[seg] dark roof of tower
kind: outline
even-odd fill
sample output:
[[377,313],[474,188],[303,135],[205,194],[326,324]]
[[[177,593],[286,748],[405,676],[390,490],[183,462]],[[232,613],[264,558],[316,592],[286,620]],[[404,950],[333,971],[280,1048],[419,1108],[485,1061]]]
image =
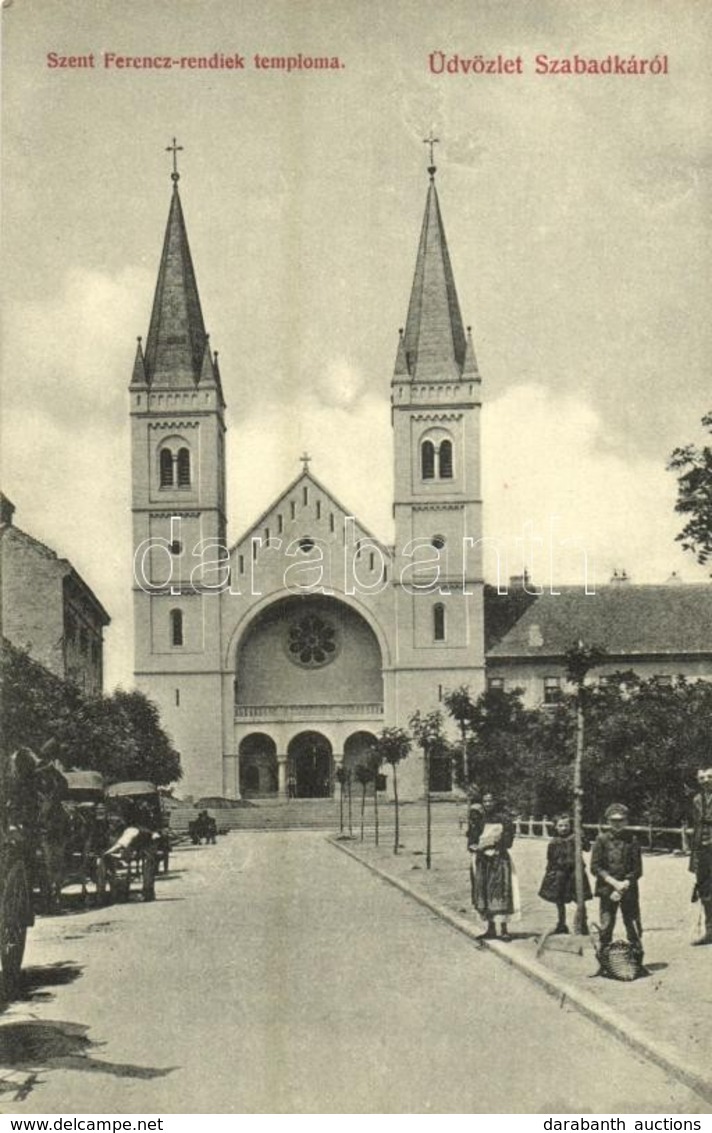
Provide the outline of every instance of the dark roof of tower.
[[431,174],[403,342],[403,349],[411,378],[422,381],[459,379],[462,374],[467,345],[433,173]]
[[177,183],[175,179],[144,358],[146,375],[149,385],[160,385],[175,388],[196,385],[200,378],[207,340]]

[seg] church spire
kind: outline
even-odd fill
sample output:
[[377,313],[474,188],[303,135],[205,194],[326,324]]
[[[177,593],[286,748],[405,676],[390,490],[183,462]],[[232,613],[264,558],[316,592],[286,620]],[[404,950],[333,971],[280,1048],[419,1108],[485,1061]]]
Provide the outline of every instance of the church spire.
[[179,176],[176,165],[176,151],[182,147],[176,147],[175,140],[172,149],[174,162],[172,177],[173,189],[151,318],[144,354],[146,376],[149,384],[177,388],[198,384],[201,375],[207,340],[178,188]]
[[421,381],[441,380],[446,381],[459,380],[463,372],[467,345],[435,183],[436,168],[433,162],[433,145],[438,141],[432,136],[424,141],[430,146],[429,185],[405,330],[399,354],[404,353],[411,379]]

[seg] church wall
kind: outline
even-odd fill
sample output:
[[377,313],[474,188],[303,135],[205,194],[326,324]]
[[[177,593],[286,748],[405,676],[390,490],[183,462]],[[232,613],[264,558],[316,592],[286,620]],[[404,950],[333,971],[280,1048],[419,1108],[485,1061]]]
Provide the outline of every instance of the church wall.
[[[313,597],[279,604],[265,612],[247,636],[239,650],[237,670],[237,702],[243,704],[373,703],[383,701],[380,649],[371,629],[347,607]],[[289,659],[289,628],[308,615],[316,615],[335,628],[337,653],[333,661],[319,668],[305,668]]]
[[221,675],[217,673],[193,673],[189,675],[177,673],[153,673],[149,675],[137,674],[136,686],[158,705],[162,724],[180,754],[183,777],[175,788],[179,796],[223,795],[222,743],[221,726]]

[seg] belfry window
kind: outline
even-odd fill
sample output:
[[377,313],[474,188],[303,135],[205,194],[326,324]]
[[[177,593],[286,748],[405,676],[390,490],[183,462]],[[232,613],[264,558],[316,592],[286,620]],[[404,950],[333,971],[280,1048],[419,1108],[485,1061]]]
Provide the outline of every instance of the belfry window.
[[182,646],[184,643],[183,628],[183,614],[181,610],[175,609],[170,611],[170,626],[171,642],[172,646]]
[[190,451],[186,448],[182,448],[178,450],[177,459],[177,481],[178,487],[190,487],[191,482]]
[[435,475],[435,447],[432,441],[426,440],[421,447],[421,471],[422,479],[434,479]]
[[441,603],[436,603],[433,608],[433,637],[435,641],[445,641],[445,606]]
[[160,488],[173,487],[173,455],[169,449],[162,449],[160,453]]
[[452,442],[448,440],[443,440],[440,445],[438,453],[439,471],[439,475],[440,479],[451,479],[453,476],[453,465]]

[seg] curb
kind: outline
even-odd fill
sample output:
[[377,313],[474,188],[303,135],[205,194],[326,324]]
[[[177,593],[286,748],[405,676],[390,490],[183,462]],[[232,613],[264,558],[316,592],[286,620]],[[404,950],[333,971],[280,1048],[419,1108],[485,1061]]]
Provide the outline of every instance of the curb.
[[480,930],[462,917],[416,889],[407,882],[386,872],[378,866],[361,858],[356,852],[332,836],[328,838],[329,843],[363,866],[381,879],[410,897],[462,933],[535,982],[549,994],[559,999],[561,1007],[568,1004],[629,1047],[681,1081],[707,1101],[712,1101],[712,1080],[701,1072],[694,1071],[676,1050],[667,1043],[654,1039],[634,1023],[622,1018],[613,1010],[590,994],[545,968],[542,964],[518,953],[507,945],[480,939]]

